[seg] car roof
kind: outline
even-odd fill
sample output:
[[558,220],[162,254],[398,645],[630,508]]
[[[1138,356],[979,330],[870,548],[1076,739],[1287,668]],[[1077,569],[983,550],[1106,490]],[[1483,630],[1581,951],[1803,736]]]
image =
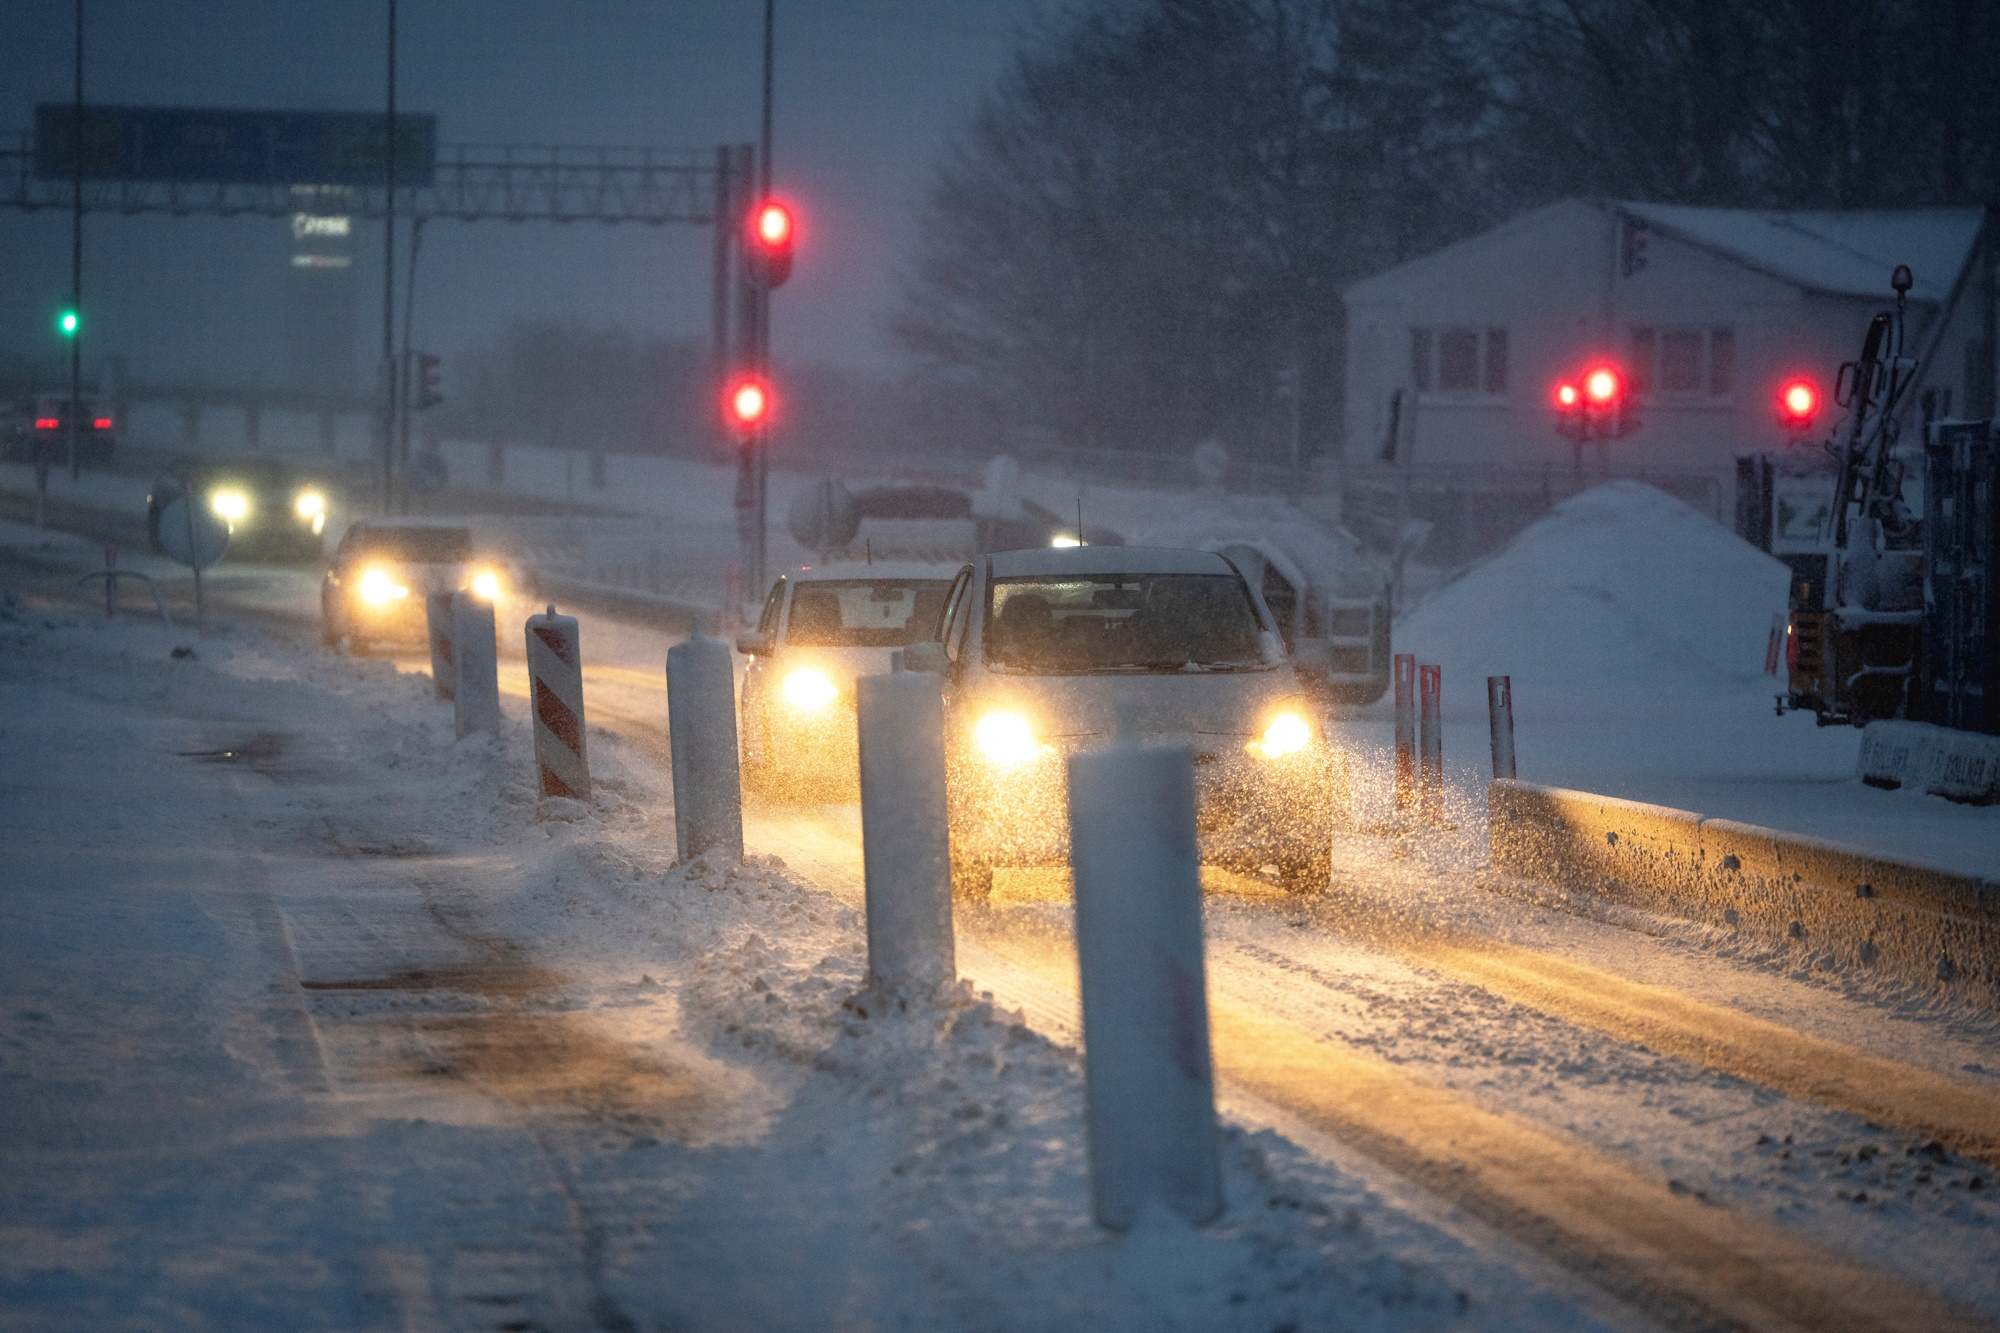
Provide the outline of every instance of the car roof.
[[962,565],[911,561],[876,561],[868,563],[842,561],[830,564],[801,567],[789,572],[788,578],[795,583],[824,581],[897,580],[947,581],[955,577]]
[[1084,546],[1080,547],[1046,547],[993,553],[990,557],[992,575],[997,578],[1032,576],[1171,573],[1178,574],[1234,575],[1237,571],[1225,558],[1212,552],[1170,547],[1112,546]]

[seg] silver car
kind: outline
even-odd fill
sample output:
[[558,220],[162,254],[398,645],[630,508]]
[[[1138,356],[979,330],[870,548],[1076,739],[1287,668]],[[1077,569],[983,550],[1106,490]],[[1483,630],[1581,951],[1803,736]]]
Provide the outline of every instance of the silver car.
[[1200,849],[1206,862],[1275,875],[1289,887],[1308,891],[1327,883],[1333,833],[1349,811],[1346,764],[1306,701],[1269,611],[1230,562],[1218,554],[1180,549],[1107,546],[1024,550],[990,554],[964,567],[951,586],[940,622],[940,642],[906,652],[911,668],[941,670],[945,700],[948,786],[955,890],[973,898],[990,893],[993,867],[1060,863],[1068,856],[1066,756],[1111,742],[1121,722],[1141,744],[1185,746],[1194,764]]

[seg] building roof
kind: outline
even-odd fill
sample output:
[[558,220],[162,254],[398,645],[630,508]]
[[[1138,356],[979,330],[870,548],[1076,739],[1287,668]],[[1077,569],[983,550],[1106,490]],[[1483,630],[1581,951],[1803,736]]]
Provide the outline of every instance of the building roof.
[[1622,202],[1614,207],[1661,229],[1808,289],[1842,295],[1886,297],[1893,268],[1907,263],[1914,277],[1911,299],[1937,303],[1948,300],[1973,251],[1984,216],[1979,208],[1827,211],[1774,211],[1693,207]]
[[1945,208],[1898,210],[1799,211],[1709,208],[1628,202],[1567,199],[1518,215],[1478,235],[1348,285],[1349,296],[1372,295],[1375,287],[1393,287],[1398,278],[1474,252],[1491,236],[1539,225],[1547,215],[1572,208],[1614,209],[1645,221],[1657,230],[1809,290],[1839,295],[1888,298],[1890,275],[1897,264],[1910,265],[1914,280],[1911,299],[1941,304],[1949,299],[1974,250],[1983,220],[1981,208]]

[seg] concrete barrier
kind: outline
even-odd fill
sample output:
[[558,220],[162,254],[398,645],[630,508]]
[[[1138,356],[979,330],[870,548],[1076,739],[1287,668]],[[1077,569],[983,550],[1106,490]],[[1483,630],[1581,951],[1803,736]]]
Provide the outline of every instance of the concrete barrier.
[[743,858],[742,813],[733,663],[728,646],[697,629],[689,638],[669,648],[666,659],[671,767],[676,821],[677,859],[683,863],[713,850],[736,862]]
[[892,674],[862,676],[857,683],[859,764],[864,852],[865,910],[870,984],[887,995],[929,993],[956,977],[942,703],[939,676],[902,671],[899,654]]
[[1491,860],[1497,870],[1611,898],[1640,908],[1735,930],[1817,956],[1931,987],[1941,987],[1991,1007],[2000,1007],[2000,881],[1923,867],[1822,840],[1688,812],[1499,778],[1489,788]]

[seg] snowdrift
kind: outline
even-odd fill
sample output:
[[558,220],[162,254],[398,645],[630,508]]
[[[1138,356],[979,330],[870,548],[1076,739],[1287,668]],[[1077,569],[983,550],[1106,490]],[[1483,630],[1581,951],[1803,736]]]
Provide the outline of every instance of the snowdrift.
[[1644,700],[1703,698],[1758,689],[1773,614],[1786,609],[1788,568],[1680,501],[1644,483],[1617,480],[1566,500],[1501,550],[1411,609],[1395,626],[1395,649],[1443,666],[1446,714],[1485,717],[1485,676],[1511,675],[1518,715],[1558,715],[1613,710]]

